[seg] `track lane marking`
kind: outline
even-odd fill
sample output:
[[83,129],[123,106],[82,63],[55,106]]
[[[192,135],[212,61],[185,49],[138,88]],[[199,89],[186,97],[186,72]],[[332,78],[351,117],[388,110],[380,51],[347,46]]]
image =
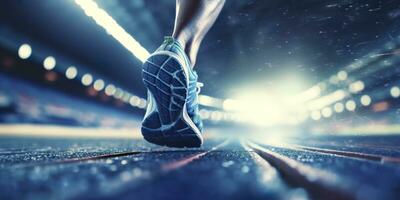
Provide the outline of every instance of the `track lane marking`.
[[[367,147],[368,148],[379,149],[383,150],[400,152],[400,148],[396,146],[392,145],[383,146],[376,144],[361,143],[356,143],[340,142],[334,142],[334,146],[344,146],[352,148],[363,148]],[[314,141],[312,142],[318,145],[328,145],[332,146],[332,144],[333,143],[329,142]]]
[[193,154],[189,156],[182,159],[165,164],[161,166],[161,170],[166,172],[180,168],[192,162],[201,158],[207,154],[218,149],[219,148],[226,145],[231,141],[229,140],[225,140],[225,141],[218,145],[214,147],[207,151],[199,153]]
[[310,147],[301,145],[293,144],[283,144],[267,143],[266,145],[274,146],[298,151],[308,151],[317,153],[322,154],[339,156],[347,158],[359,159],[372,161],[379,162],[383,164],[387,163],[396,164],[400,164],[400,158],[398,157],[394,157],[381,155],[364,153],[353,151],[333,150],[334,149],[324,148]]
[[129,152],[124,152],[107,154],[95,156],[91,156],[83,158],[76,158],[60,160],[55,162],[49,163],[47,164],[63,164],[79,162],[90,161],[105,159],[119,157],[127,156],[131,155],[135,155],[143,153],[145,153],[145,151],[127,151]]
[[176,169],[186,165],[191,162],[200,158],[208,153],[209,152],[201,152],[203,153],[199,153],[192,155],[191,155],[183,159],[170,163],[160,166],[163,171],[168,171]]
[[9,166],[19,168],[30,167],[43,166],[54,165],[69,164],[82,162],[99,160],[104,159],[133,155],[136,155],[141,154],[146,152],[144,151],[130,151],[126,152],[122,152],[118,153],[106,154],[94,156],[89,156],[82,158],[75,158],[65,159],[47,162],[31,163],[21,163]]
[[[112,198],[116,196],[122,195],[125,193],[138,186],[148,184],[157,179],[168,174],[168,173],[185,166],[193,161],[200,159],[210,152],[214,151],[223,146],[227,145],[231,140],[225,140],[225,141],[213,147],[209,150],[205,152],[195,153],[188,157],[162,165],[157,169],[151,171],[151,175],[147,177],[137,177],[127,180],[123,182],[119,181],[114,182],[114,183],[109,185],[107,191],[103,191],[102,195],[103,197]],[[165,167],[167,164],[174,165],[174,167]],[[129,185],[129,188],[123,187],[123,185]],[[164,151],[160,151],[158,152],[153,152],[155,153],[166,152]],[[173,164],[178,162],[182,164]],[[188,161],[182,161],[186,159]],[[160,149],[165,149],[164,147]],[[178,150],[174,152],[179,152]]]
[[297,186],[305,188],[311,196],[317,199],[338,200],[348,200],[357,199],[347,191],[340,185],[338,185],[338,176],[329,172],[314,168],[287,157],[271,151],[264,148],[252,142],[248,141],[246,145],[255,152],[278,171],[282,176],[285,181],[294,186]]
[[[267,161],[247,145],[245,140],[240,140],[241,145],[246,151],[250,156],[250,157],[254,162],[261,174],[261,177],[257,177],[262,180],[262,184],[264,184],[270,191],[275,189],[277,193],[281,195],[278,199],[293,199],[285,195],[292,193],[295,189],[296,188],[292,188],[286,184],[284,179],[281,178],[278,171],[275,167],[271,166],[269,162]],[[301,196],[300,195],[299,199],[307,199],[308,193],[305,194],[307,195]]]
[[400,164],[400,158],[398,157],[384,156],[380,155],[363,153],[359,152],[349,151],[335,150],[324,148],[320,148],[310,147],[299,145],[294,145],[294,147],[305,150],[319,153],[328,154],[340,155],[341,156],[355,158],[380,162],[381,163],[389,163]]
[[[161,148],[154,149],[150,151],[130,151],[114,153],[105,154],[94,156],[88,156],[81,158],[75,158],[65,159],[47,162],[35,163],[26,163],[28,164],[21,163],[12,166],[14,167],[30,167],[50,165],[68,164],[75,163],[91,161],[120,157],[133,155],[153,153],[183,152],[188,151],[188,150],[168,150],[164,147],[159,147]],[[161,166],[162,171],[167,171],[179,168],[191,162],[200,158],[208,153],[228,144],[231,141],[227,140],[205,152],[196,153],[186,158],[166,164]],[[199,150],[189,150],[191,151],[201,151]]]
[[[63,159],[52,161],[47,161],[36,163],[21,163],[13,165],[9,166],[16,167],[29,167],[42,166],[49,165],[68,164],[75,163],[105,159],[119,157],[149,153],[158,153],[171,152],[169,151],[161,151],[165,148],[158,148],[151,151],[131,151],[112,153],[104,154],[93,156],[87,156],[79,158],[73,158]],[[46,153],[50,153],[48,152],[41,152],[40,154]],[[95,152],[88,152],[91,153],[97,153]]]

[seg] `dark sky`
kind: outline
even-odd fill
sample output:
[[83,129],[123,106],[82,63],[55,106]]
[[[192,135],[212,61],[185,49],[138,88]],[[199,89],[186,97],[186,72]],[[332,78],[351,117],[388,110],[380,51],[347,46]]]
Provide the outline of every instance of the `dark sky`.
[[[249,88],[256,86],[266,90],[277,88],[289,79],[307,79],[305,86],[315,83],[326,78],[351,62],[364,56],[377,47],[381,48],[382,44],[398,36],[400,23],[400,3],[395,1],[378,1],[249,1],[244,5],[237,7],[228,3],[217,24],[212,31],[201,52],[199,66],[200,74],[207,74],[204,79],[210,83],[214,81],[218,82],[213,90],[218,90],[222,93],[228,87],[227,94],[236,94],[242,92],[242,88],[235,86],[245,84]],[[214,65],[208,66],[207,54],[214,55],[219,51],[223,52]]]

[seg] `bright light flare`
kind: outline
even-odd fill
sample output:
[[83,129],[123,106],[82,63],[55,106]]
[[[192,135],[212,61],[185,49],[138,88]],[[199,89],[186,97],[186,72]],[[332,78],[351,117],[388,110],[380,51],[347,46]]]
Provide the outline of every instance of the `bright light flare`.
[[137,58],[142,62],[143,62],[148,58],[150,54],[144,47],[140,45],[138,41],[135,39],[120,26],[106,11],[102,9],[97,5],[95,1],[91,0],[75,0],[75,3],[81,7],[84,11],[86,15],[90,17],[99,25],[105,29],[107,33],[113,37]]
[[341,100],[345,98],[345,97],[349,95],[343,90],[338,90],[334,92],[322,97],[307,103],[307,108],[308,106],[309,110],[315,110],[324,108],[324,107]]
[[[293,106],[289,106],[287,102],[282,101],[283,97],[279,95],[273,95],[259,94],[259,91],[254,91],[254,93],[250,93],[241,97],[237,99],[228,99],[223,102],[223,106],[225,110],[237,112],[242,117],[244,121],[256,124],[262,126],[269,126],[287,124],[295,124],[299,121],[297,116],[292,112]],[[214,117],[214,118],[219,120],[219,117]],[[213,119],[212,115],[210,119]]]
[[237,100],[231,99],[227,99],[223,101],[223,106],[224,110],[241,110],[242,106],[245,106],[241,104],[242,102]]
[[[258,126],[267,127],[286,125],[296,125],[306,120],[311,115],[304,105],[304,104],[311,99],[318,98],[327,86],[323,83],[319,83],[304,91],[309,85],[306,78],[302,78],[300,75],[288,74],[275,80],[281,84],[270,86],[269,83],[264,84],[256,83],[256,85],[250,85],[241,89],[242,91],[246,91],[246,93],[240,93],[234,98],[224,100],[222,104],[223,109],[229,113],[224,117],[230,120],[239,121],[247,123],[251,123]],[[240,120],[235,120],[236,116],[240,116]]]
[[316,121],[320,120],[321,118],[321,113],[320,112],[316,110],[317,111],[313,111],[311,114],[311,119],[315,120]]
[[221,107],[223,104],[222,100],[221,100],[217,98],[212,97],[205,95],[199,95],[198,100],[201,105],[212,107]]
[[312,87],[299,95],[296,96],[295,99],[296,100],[300,102],[305,102],[313,99],[319,97],[324,88],[323,89],[323,84],[319,84]]

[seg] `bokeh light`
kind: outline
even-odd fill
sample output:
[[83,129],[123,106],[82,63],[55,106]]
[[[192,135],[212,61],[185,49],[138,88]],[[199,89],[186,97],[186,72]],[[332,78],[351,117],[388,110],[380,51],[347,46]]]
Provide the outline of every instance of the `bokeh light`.
[[48,58],[47,56],[43,62],[43,66],[46,70],[50,70],[54,69],[56,65],[56,61],[54,57],[50,56],[48,56]]
[[77,76],[78,72],[76,67],[72,66],[68,67],[65,73],[65,76],[69,79],[73,79]]
[[88,85],[92,84],[93,80],[93,78],[91,74],[87,73],[88,74],[84,74],[81,79],[81,83],[85,86],[90,86]]
[[18,52],[18,54],[21,59],[27,59],[31,56],[32,50],[31,46],[28,44],[23,44],[19,47]]

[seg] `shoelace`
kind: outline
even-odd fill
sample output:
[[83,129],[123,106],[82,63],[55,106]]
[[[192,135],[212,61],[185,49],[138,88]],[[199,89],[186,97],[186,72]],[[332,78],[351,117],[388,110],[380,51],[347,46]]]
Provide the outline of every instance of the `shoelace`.
[[196,85],[196,93],[199,94],[200,94],[201,90],[201,88],[205,85],[203,83],[199,82],[197,82]]

